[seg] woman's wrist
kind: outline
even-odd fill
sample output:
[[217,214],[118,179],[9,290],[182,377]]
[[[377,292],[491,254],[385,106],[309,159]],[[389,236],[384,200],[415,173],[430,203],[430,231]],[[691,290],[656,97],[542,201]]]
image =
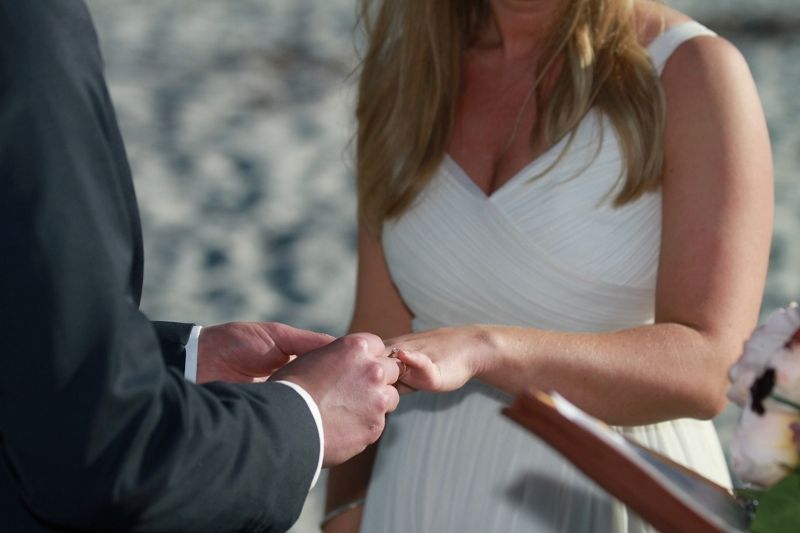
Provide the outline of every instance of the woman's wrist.
[[474,350],[471,350],[470,365],[472,372],[474,378],[482,378],[489,374],[493,373],[502,363],[501,359],[503,352],[501,348],[501,337],[496,326],[476,324],[469,327],[471,340],[474,346]]
[[325,529],[325,527],[338,518],[350,512],[361,508],[365,505],[366,497],[362,497],[357,499],[347,502],[327,512],[320,523],[320,529]]

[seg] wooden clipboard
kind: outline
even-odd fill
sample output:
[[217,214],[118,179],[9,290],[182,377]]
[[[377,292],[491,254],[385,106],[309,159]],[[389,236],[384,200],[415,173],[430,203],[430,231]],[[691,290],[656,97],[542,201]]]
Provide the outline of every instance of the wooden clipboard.
[[531,390],[517,397],[512,405],[504,409],[503,413],[533,433],[561,454],[600,486],[629,507],[658,530],[664,532],[744,532],[748,530],[748,517],[743,507],[728,490],[661,455],[627,439],[598,420],[591,417],[558,395]]

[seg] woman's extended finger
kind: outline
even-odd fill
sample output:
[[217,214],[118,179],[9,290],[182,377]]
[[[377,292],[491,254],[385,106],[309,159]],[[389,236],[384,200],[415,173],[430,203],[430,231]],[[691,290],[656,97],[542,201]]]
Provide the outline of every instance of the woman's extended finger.
[[442,378],[440,369],[426,354],[416,351],[402,349],[396,352],[397,359],[405,364],[407,368],[401,380],[403,385],[415,389],[430,391],[440,391],[442,387]]

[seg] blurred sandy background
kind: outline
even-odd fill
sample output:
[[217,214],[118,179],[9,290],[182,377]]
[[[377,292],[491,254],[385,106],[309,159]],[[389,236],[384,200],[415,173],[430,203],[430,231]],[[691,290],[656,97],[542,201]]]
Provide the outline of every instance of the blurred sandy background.
[[[106,60],[109,80],[134,171],[145,231],[146,265],[144,309],[153,318],[213,323],[240,319],[277,320],[338,335],[345,331],[352,305],[355,269],[354,198],[348,144],[352,131],[350,105],[352,90],[354,0],[88,0],[97,24]],[[800,187],[796,186],[800,167],[800,61],[800,21],[795,0],[675,0],[668,2],[694,16],[738,45],[751,65],[767,113],[776,161],[776,229],[764,311],[800,297]],[[313,492],[294,533],[317,531],[324,478]],[[731,410],[717,421],[723,440],[727,440],[735,414]]]

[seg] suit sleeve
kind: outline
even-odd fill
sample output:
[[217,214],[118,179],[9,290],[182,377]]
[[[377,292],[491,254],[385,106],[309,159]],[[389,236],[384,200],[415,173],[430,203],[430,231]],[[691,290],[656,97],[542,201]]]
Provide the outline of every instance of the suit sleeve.
[[167,366],[175,368],[183,372],[186,360],[186,354],[185,349],[194,324],[157,321],[153,321],[152,325],[158,338],[159,344],[164,361]]
[[153,325],[139,310],[130,286],[133,242],[138,231],[125,207],[131,181],[117,162],[125,157],[101,71],[101,62],[89,16],[80,0],[0,1],[0,269],[0,362],[0,448],[20,496],[32,515],[46,524],[85,531],[278,531],[287,529],[299,514],[319,457],[319,442],[313,418],[300,395],[280,384],[194,386],[165,364]]

